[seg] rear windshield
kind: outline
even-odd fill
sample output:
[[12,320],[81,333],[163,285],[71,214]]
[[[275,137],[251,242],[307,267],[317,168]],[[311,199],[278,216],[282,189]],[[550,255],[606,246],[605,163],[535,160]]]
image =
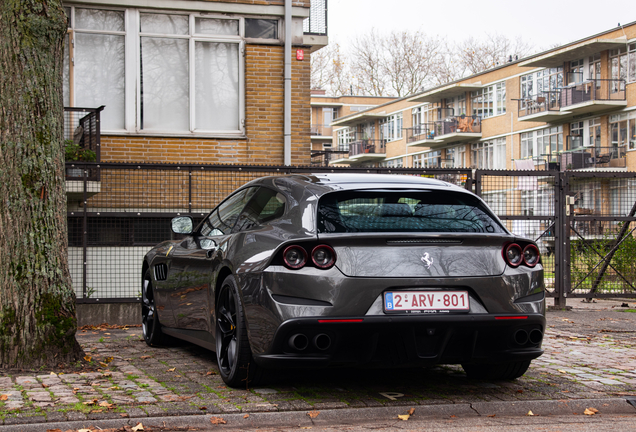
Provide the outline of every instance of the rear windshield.
[[386,232],[438,232],[501,233],[505,232],[499,223],[476,197],[463,193],[428,191],[347,191],[327,194],[320,199],[318,211],[318,233]]

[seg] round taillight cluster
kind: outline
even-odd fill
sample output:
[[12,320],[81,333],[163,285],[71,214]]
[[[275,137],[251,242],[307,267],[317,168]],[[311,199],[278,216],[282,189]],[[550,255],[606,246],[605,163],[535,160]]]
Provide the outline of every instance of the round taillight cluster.
[[[311,262],[317,267],[321,269],[329,269],[336,263],[336,253],[334,249],[327,245],[318,245],[311,250]],[[283,254],[283,262],[288,268],[296,270],[305,266],[308,261],[308,255],[304,247],[293,245],[284,249]]]
[[505,263],[514,268],[522,264],[532,268],[538,264],[540,259],[540,253],[537,247],[533,244],[529,244],[523,248],[519,245],[515,243],[508,243],[503,247],[502,253]]

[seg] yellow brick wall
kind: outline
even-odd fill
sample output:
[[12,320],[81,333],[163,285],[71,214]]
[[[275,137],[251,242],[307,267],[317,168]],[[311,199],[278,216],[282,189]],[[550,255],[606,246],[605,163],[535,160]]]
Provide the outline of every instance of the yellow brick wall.
[[[284,80],[283,47],[270,45],[246,45],[245,66],[245,119],[246,138],[237,139],[164,137],[146,136],[102,136],[101,153],[101,161],[143,162],[164,163],[253,164],[283,165],[284,161],[283,133],[284,117]],[[309,133],[310,101],[310,69],[309,50],[305,48],[305,60],[299,61],[295,60],[295,46],[292,50],[292,145],[292,165],[306,165],[310,163],[310,137]]]

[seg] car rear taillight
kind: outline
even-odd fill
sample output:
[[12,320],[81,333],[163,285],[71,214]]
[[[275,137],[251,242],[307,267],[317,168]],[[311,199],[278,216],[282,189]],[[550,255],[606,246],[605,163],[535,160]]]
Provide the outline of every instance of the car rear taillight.
[[532,244],[528,244],[523,250],[523,259],[525,264],[529,267],[534,267],[539,261],[540,253],[537,247]]
[[522,264],[532,268],[538,264],[540,259],[540,253],[537,247],[533,244],[529,244],[522,248],[519,244],[513,243],[508,243],[503,247],[502,253],[505,263],[514,268]]
[[504,247],[503,256],[506,263],[512,267],[518,267],[523,261],[523,252],[520,246],[515,243],[511,243]]
[[327,269],[331,267],[335,264],[336,260],[336,254],[333,248],[327,245],[320,245],[315,247],[312,251],[311,255],[312,261],[317,267],[323,269]]
[[303,267],[307,262],[307,253],[304,248],[299,246],[293,245],[286,248],[283,253],[283,260],[286,266],[292,269],[299,269]]

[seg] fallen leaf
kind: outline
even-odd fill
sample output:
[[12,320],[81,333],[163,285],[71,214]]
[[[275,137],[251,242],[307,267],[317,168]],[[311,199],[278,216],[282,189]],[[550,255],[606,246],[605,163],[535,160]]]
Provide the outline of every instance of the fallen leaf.
[[54,372],[50,372],[50,375],[54,376],[57,374]]
[[131,428],[134,432],[142,431],[145,429],[140,421],[137,425]]
[[224,424],[228,423],[222,418],[220,417],[216,417],[214,416],[210,418],[211,423],[214,424]]
[[62,430],[60,429],[47,429],[47,432],[62,432]]
[[518,393],[523,393],[523,390],[522,389],[518,389],[517,392]]
[[591,416],[596,414],[597,412],[598,414],[598,410],[594,408],[587,408],[586,410],[585,408],[584,414],[587,415]]
[[249,416],[249,414],[246,414],[242,417],[244,418],[248,418]]
[[106,401],[103,401],[99,403],[99,406],[104,407],[111,409],[114,405]]
[[173,367],[173,368],[168,369],[167,372],[173,372],[177,369]]
[[497,415],[493,414],[492,415],[488,415],[488,417],[494,417]]
[[306,414],[312,418],[312,419],[317,417],[320,413],[319,411],[313,410],[309,412]]
[[88,356],[88,355],[84,357],[84,360],[88,362],[90,362],[92,360],[92,356]]
[[103,367],[108,367],[107,363],[101,362],[98,363]]
[[76,432],[93,432],[89,429],[80,429]]
[[148,359],[152,357],[153,356],[147,355],[143,356],[142,356],[139,358],[146,360],[144,359]]
[[409,413],[404,415],[398,415],[398,417],[400,420],[407,421],[410,417]]
[[535,416],[535,415],[531,410],[525,415],[530,416]]
[[217,373],[214,371],[208,371],[206,374],[206,376],[212,375],[216,375]]
[[198,408],[200,409],[198,410],[207,410],[207,407],[203,406]]
[[127,417],[130,415],[126,413],[121,413],[120,416],[123,417]]
[[0,401],[4,401],[8,400],[8,396],[7,394],[3,394],[1,395],[0,396]]
[[565,370],[559,369],[558,368],[558,372],[566,374],[567,372]]
[[95,410],[91,410],[90,413],[100,413],[104,411],[101,409],[97,409]]
[[414,407],[413,409],[412,407],[408,412],[409,415],[413,415],[415,411]]

